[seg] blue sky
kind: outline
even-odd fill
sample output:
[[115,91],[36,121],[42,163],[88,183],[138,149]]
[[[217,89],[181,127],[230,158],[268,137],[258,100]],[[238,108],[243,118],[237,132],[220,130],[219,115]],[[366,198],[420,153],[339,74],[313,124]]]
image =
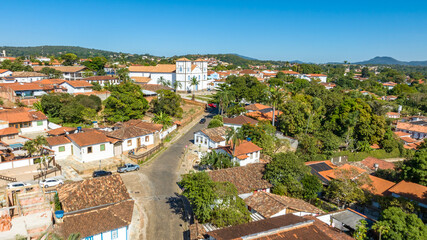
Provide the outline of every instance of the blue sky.
[[427,1],[374,1],[310,1],[251,1],[223,0],[211,1],[151,1],[113,0],[93,1],[89,0],[59,1],[44,0],[40,1],[12,1],[2,0],[0,5],[2,20],[0,35],[0,46],[70,45],[134,53],[148,53],[161,56],[180,55],[190,53],[236,53],[260,59],[289,60],[299,60],[312,62],[347,61],[352,62],[369,59],[376,56],[389,56],[402,60],[427,60]]

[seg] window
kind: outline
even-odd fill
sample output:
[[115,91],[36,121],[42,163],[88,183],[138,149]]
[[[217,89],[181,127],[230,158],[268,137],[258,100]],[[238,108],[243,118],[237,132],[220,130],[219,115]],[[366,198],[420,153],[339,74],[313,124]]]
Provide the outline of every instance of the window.
[[199,74],[198,77],[199,81],[201,78]]
[[42,126],[43,125],[43,121],[37,121],[37,126]]
[[118,230],[116,229],[117,230],[112,230],[111,233],[111,239],[118,239]]
[[145,136],[145,142],[149,142],[149,136]]
[[91,237],[86,237],[85,240],[93,240],[93,236],[89,236]]
[[65,150],[65,146],[60,146],[58,149],[59,152],[64,152]]
[[190,80],[190,76],[188,76],[188,80]]
[[127,146],[132,146],[132,140],[128,140],[127,142]]
[[100,147],[100,151],[105,151],[105,144],[101,144]]
[[92,153],[92,147],[88,147],[87,149],[88,153]]
[[205,146],[207,143],[207,138],[205,138]]
[[182,72],[182,66],[180,66],[179,69],[180,72]]
[[15,139],[15,135],[10,135],[6,137],[8,138],[6,139]]

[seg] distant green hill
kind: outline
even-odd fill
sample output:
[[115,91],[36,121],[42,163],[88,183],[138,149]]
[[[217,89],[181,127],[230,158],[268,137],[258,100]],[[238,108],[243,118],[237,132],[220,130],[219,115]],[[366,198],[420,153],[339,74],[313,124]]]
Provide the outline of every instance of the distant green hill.
[[408,61],[410,62],[400,61],[395,59],[391,57],[380,57],[378,56],[374,58],[366,61],[358,62],[357,62],[353,64],[369,65],[367,64],[378,65],[400,65],[419,66],[427,66],[427,61]]
[[6,50],[7,56],[13,56],[17,57],[22,56],[57,56],[61,55],[65,53],[72,53],[76,54],[79,58],[85,58],[99,56],[103,56],[107,58],[119,57],[120,53],[109,51],[80,47],[72,46],[46,46],[24,47],[1,46],[0,51]]

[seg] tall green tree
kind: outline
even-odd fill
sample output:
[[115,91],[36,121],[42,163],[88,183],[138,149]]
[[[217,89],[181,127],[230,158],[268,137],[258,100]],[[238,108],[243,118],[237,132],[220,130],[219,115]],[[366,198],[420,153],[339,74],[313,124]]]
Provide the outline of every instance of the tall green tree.
[[153,119],[151,120],[155,123],[164,125],[163,126],[163,129],[167,129],[169,127],[173,124],[173,122],[172,118],[168,115],[162,112],[159,113],[154,115]]
[[77,55],[72,53],[67,53],[63,55],[62,54],[61,58],[63,61],[62,65],[63,64],[65,66],[73,66],[76,62],[77,64],[78,59]]
[[200,81],[198,80],[197,79],[195,76],[193,76],[190,81],[190,85],[193,86],[193,90],[192,99],[194,102],[195,98],[195,92],[196,88],[198,85]]
[[423,149],[418,150],[412,158],[403,162],[402,169],[402,178],[405,180],[420,184],[424,186],[427,186],[427,149],[425,148],[421,148]]
[[278,106],[284,102],[285,98],[285,93],[283,89],[279,89],[274,87],[270,87],[265,91],[268,100],[267,101],[271,104],[273,109],[272,120],[272,125],[275,126],[276,114],[276,110]]
[[162,112],[170,116],[181,118],[183,113],[183,109],[181,108],[181,104],[182,100],[179,94],[169,90],[158,90],[157,93],[157,98],[152,100],[151,102],[152,110],[153,112],[158,114],[158,113]]
[[114,85],[111,90],[111,95],[104,102],[105,107],[104,112],[107,121],[112,122],[127,121],[131,119],[138,119],[142,118],[149,107],[148,101],[144,97],[140,87],[135,84],[128,82],[118,85]]

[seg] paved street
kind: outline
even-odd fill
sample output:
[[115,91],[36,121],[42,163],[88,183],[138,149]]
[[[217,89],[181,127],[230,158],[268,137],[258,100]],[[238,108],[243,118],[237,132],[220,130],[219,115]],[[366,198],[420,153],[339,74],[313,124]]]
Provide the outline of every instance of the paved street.
[[135,207],[139,210],[140,216],[140,227],[139,235],[135,234],[131,234],[131,239],[166,239],[183,239],[183,232],[187,230],[188,224],[183,221],[182,206],[182,202],[178,196],[180,190],[176,183],[179,181],[179,169],[181,165],[180,158],[184,151],[185,146],[188,145],[193,138],[193,133],[207,126],[208,121],[204,124],[197,124],[155,159],[141,167],[141,171],[122,174],[122,177],[132,196],[136,201]]

